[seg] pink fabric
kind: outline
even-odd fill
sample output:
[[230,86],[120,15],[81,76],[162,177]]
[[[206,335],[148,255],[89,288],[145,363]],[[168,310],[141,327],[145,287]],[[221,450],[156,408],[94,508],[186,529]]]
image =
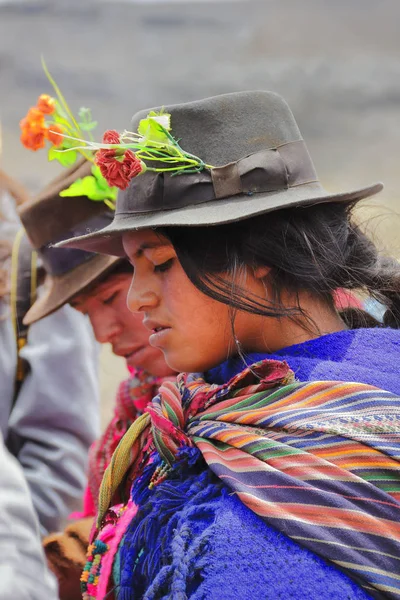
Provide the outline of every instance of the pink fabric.
[[[101,532],[99,538],[109,546],[108,551],[103,555],[101,563],[101,575],[98,582],[96,600],[104,600],[108,591],[108,585],[112,578],[112,568],[115,555],[124,534],[131,521],[137,513],[138,507],[130,500],[124,510],[123,505],[119,505],[120,512],[120,516],[116,523],[107,525]],[[113,507],[115,512],[117,507]]]
[[338,310],[343,310],[347,308],[352,308],[363,309],[363,305],[361,301],[351,292],[347,290],[343,289],[338,289],[334,294],[334,299],[335,305]]
[[95,517],[97,512],[96,510],[96,506],[94,502],[89,486],[87,486],[84,493],[83,502],[83,512],[74,512],[69,515],[69,519],[76,520],[91,516]]

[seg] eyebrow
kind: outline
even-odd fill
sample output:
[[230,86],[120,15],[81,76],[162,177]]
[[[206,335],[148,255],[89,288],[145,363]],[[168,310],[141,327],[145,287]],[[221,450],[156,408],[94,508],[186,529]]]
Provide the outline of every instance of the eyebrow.
[[142,255],[144,250],[159,248],[167,246],[168,244],[160,241],[157,241],[153,242],[145,242],[139,246],[138,250],[136,251],[134,255],[136,258],[140,258]]

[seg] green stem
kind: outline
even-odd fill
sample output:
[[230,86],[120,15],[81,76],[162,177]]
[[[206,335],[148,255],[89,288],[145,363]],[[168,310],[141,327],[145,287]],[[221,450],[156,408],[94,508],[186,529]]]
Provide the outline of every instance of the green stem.
[[161,168],[147,167],[146,171],[157,172],[168,172],[173,171],[177,173],[180,171],[186,170],[184,166],[182,169],[177,169],[176,167],[168,168]]
[[41,60],[44,71],[46,75],[57,95],[60,102],[64,108],[64,109],[70,118],[76,129],[76,131],[80,133],[80,128],[73,115],[58,86],[55,81],[52,77],[42,56]]
[[107,199],[104,199],[103,201],[106,206],[107,206],[113,211],[115,211],[116,206],[115,203],[114,203]]

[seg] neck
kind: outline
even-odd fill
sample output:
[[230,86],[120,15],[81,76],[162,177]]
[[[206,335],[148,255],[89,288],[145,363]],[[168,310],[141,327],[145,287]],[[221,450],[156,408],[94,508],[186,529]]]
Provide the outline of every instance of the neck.
[[[263,319],[263,323],[259,330],[258,341],[252,351],[272,353],[289,346],[300,344],[313,339],[332,333],[344,330],[346,326],[340,316],[334,308],[324,301],[319,300],[305,295],[299,298],[299,305],[303,313],[294,319],[288,317]],[[284,302],[284,306],[295,306],[294,302]]]

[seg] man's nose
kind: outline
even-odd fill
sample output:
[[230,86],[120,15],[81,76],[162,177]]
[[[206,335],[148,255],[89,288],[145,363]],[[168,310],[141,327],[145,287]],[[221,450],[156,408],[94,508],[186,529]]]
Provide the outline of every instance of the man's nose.
[[95,337],[98,342],[103,344],[112,342],[113,340],[118,334],[120,330],[120,327],[117,320],[110,317],[110,315],[102,314],[100,312],[96,314],[89,315],[93,329]]

